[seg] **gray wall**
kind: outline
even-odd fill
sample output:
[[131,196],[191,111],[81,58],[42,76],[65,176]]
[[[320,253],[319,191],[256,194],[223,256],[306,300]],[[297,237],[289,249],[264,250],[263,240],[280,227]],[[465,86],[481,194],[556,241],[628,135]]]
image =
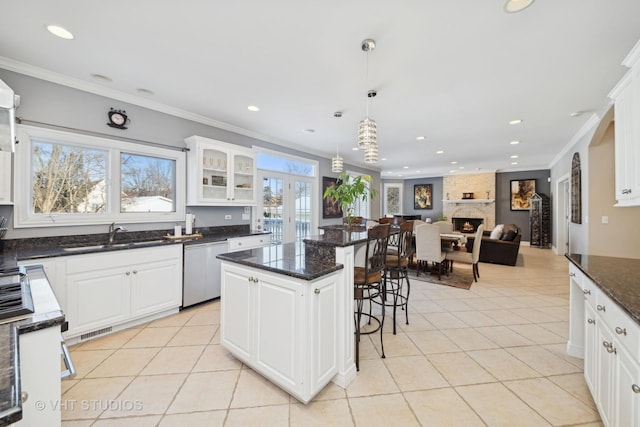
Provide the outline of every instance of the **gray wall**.
[[530,241],[530,236],[529,211],[511,211],[511,198],[510,181],[515,180],[536,179],[536,192],[541,193],[551,198],[550,184],[549,180],[550,174],[550,170],[534,170],[532,171],[524,171],[496,173],[496,224],[515,224],[521,229],[523,241]]
[[[338,176],[331,173],[330,158],[324,158],[232,132],[177,117],[134,105],[5,70],[0,68],[0,78],[21,96],[21,104],[17,112],[17,116],[30,120],[110,135],[116,138],[122,137],[152,142],[174,147],[185,147],[184,138],[193,135],[199,135],[243,146],[257,146],[317,161],[319,162],[319,176]],[[196,215],[196,227],[250,223],[242,220],[243,207],[189,207],[188,211]],[[107,232],[104,225],[88,226],[27,228],[13,229],[11,219],[10,227],[5,238],[19,238],[60,235],[98,233]],[[114,129],[107,126],[107,113],[111,107],[126,110],[131,122],[127,130]],[[131,231],[161,229],[172,229],[174,223],[148,223],[146,224],[126,224]],[[372,175],[376,188],[380,187],[380,176],[378,172],[355,166],[345,165],[348,169]],[[0,206],[0,216],[12,217],[13,208],[9,206]],[[379,203],[373,203],[372,214],[379,215]],[[232,220],[224,220],[225,215],[232,215]],[[320,214],[320,226],[329,221],[323,221]],[[321,208],[321,195],[319,195],[319,211]]]

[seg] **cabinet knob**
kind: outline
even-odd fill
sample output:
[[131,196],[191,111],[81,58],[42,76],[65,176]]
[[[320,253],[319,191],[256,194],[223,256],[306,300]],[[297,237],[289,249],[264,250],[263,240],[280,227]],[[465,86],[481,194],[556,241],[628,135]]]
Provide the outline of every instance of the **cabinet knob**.
[[602,311],[605,312],[606,310],[605,306],[601,305],[597,305],[597,307],[596,307],[598,311]]
[[638,384],[633,384],[631,388],[634,393],[640,393],[640,386],[636,385]]
[[609,342],[605,341],[603,341],[603,345],[606,349],[608,353],[612,353],[617,354],[617,351],[615,347],[613,347],[613,344]]
[[590,324],[595,324],[595,319],[590,319],[590,318],[586,321]]
[[585,289],[584,291],[583,289],[583,293],[586,295],[590,295],[591,293],[589,289]]
[[615,330],[616,333],[620,335],[625,335],[626,337],[627,333],[626,328],[624,328],[616,327]]
[[577,275],[573,272],[572,272],[570,273],[569,274],[570,277],[574,277]]
[[139,272],[137,270],[133,270],[133,274],[137,274]]
[[622,192],[622,194],[631,194],[632,190],[633,189],[623,189]]
[[22,391],[21,394],[21,402],[24,403],[28,401],[29,397],[29,396],[28,392],[24,391]]
[[319,294],[320,292],[320,290],[316,288],[314,292],[315,294]]
[[130,270],[129,272],[128,270],[125,274],[128,276],[131,274]]

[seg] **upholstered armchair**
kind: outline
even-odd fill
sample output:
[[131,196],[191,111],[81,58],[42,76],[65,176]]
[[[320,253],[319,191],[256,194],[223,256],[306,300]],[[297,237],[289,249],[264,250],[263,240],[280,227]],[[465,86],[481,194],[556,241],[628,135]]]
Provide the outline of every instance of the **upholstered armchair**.
[[[479,261],[482,262],[506,265],[515,266],[517,259],[521,238],[520,229],[516,226],[512,224],[503,227],[500,233],[495,233],[495,228],[492,235],[492,231],[483,231],[482,243],[480,249]],[[475,237],[468,237],[466,247],[468,251],[472,251]]]

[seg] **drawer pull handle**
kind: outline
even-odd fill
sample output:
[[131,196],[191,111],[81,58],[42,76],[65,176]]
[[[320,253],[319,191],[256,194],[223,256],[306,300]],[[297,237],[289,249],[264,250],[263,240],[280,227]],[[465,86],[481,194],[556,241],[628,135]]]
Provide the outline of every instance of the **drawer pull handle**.
[[24,391],[22,391],[21,394],[21,402],[24,403],[28,401],[29,396],[28,392]]
[[320,289],[318,289],[316,288],[314,292],[315,294],[319,294],[320,293]]
[[596,307],[598,311],[602,311],[605,312],[606,310],[605,306],[601,305],[597,305],[597,307]]
[[627,333],[626,328],[624,328],[616,327],[615,330],[616,333],[620,335],[625,335],[626,337]]
[[128,276],[131,274],[130,270],[129,272],[128,270],[125,274]]
[[583,289],[583,293],[586,295],[591,295],[591,291],[589,289],[585,289],[584,291]]
[[638,384],[633,384],[631,388],[634,393],[640,393],[640,386],[636,385]]
[[595,319],[590,319],[590,318],[587,320],[589,324],[595,324]]
[[622,194],[631,194],[632,190],[630,189],[623,189],[622,192]]
[[570,272],[572,273],[569,273],[570,278],[571,277],[575,277],[576,274],[574,272]]
[[613,347],[613,344],[606,341],[603,341],[603,345],[607,350],[608,353],[612,353],[617,354],[617,351],[615,347]]

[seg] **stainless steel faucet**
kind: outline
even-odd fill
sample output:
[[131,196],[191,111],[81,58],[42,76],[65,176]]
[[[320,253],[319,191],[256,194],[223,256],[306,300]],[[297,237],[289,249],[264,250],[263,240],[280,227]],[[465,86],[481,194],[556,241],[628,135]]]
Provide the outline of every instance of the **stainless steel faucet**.
[[108,241],[109,243],[113,243],[115,238],[116,233],[120,231],[127,231],[127,228],[123,226],[116,226],[115,222],[114,222],[110,224],[109,229],[109,234]]

